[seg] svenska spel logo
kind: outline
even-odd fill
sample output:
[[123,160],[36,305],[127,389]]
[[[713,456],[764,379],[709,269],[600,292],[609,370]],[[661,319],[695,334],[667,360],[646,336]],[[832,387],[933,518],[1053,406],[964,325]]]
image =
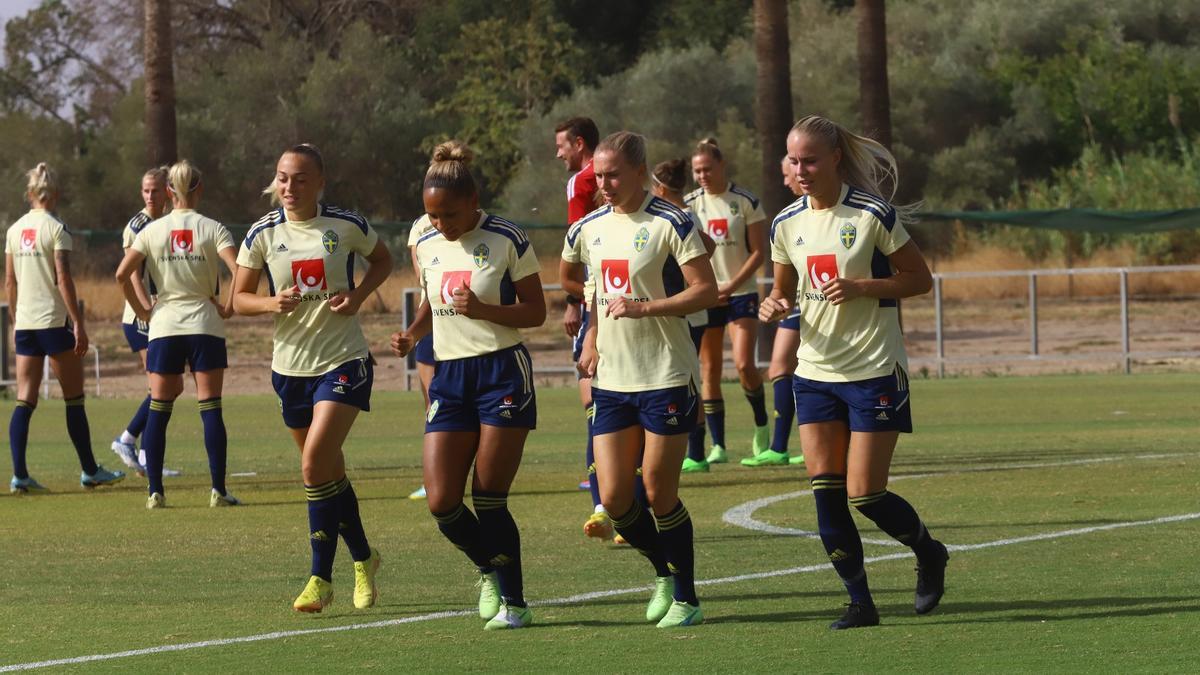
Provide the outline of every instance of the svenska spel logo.
[[708,222],[709,235],[715,240],[725,240],[728,236],[728,219],[710,219]]
[[806,263],[809,279],[813,290],[819,291],[825,283],[838,277],[837,258],[835,254],[807,255]]
[[36,229],[23,229],[21,232],[20,244],[22,252],[30,252],[34,250],[36,246],[36,242],[37,238],[36,233]]
[[631,282],[629,272],[629,260],[601,260],[601,268],[605,293],[622,294],[629,294],[631,290]]
[[194,232],[190,230],[171,230],[169,239],[170,253],[176,255],[181,255],[192,254],[194,247]]
[[323,258],[313,260],[298,260],[292,261],[292,276],[296,287],[303,293],[327,289],[326,273]]
[[471,280],[471,271],[443,271],[442,280],[440,287],[440,292],[443,304],[449,306],[453,304],[453,291],[458,288],[469,288]]

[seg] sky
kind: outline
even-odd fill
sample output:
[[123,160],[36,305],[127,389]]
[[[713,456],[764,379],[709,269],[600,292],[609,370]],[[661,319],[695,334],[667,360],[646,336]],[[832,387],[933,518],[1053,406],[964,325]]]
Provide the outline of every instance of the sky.
[[[7,20],[13,17],[22,15],[32,8],[40,4],[41,0],[0,0],[0,25],[7,22]],[[0,29],[0,50],[3,46],[5,37],[4,31]]]

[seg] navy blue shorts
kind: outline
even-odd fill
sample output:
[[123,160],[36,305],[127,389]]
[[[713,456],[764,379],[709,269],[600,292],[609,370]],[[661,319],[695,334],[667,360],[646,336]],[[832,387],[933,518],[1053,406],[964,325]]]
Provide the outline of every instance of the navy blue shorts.
[[581,309],[581,325],[579,331],[573,339],[572,355],[573,362],[578,363],[581,357],[584,340],[589,329],[590,317],[590,312],[586,309]]
[[135,353],[148,349],[148,324],[136,319],[134,324],[122,324],[124,334],[131,351]]
[[483,355],[437,362],[429,390],[430,404],[427,413],[426,433],[449,431],[478,431],[481,425],[501,427],[535,429],[537,420],[536,399],[532,374],[532,363],[528,352],[522,344]]
[[64,326],[56,328],[16,330],[14,338],[16,354],[22,356],[28,356],[41,357],[58,354],[63,352],[73,350],[76,344],[73,331]]
[[345,363],[322,375],[314,376],[287,376],[272,371],[272,385],[278,396],[283,419],[287,428],[300,429],[311,426],[314,405],[321,401],[331,401],[356,407],[365,412],[370,412],[370,398],[373,381],[373,364],[369,358],[360,358]]
[[695,386],[681,386],[642,392],[627,393],[593,388],[594,416],[592,431],[593,436],[616,432],[634,426],[640,426],[647,431],[660,435],[674,435],[688,433],[694,428],[697,418],[696,410],[699,400]]
[[432,331],[418,341],[414,349],[416,362],[421,364],[434,365],[435,361],[433,346],[433,340]]
[[753,318],[757,320],[759,305],[759,298],[756,292],[732,296],[727,305],[708,308],[708,328],[723,327],[729,323],[743,318]]
[[707,327],[705,326],[693,326],[689,325],[690,336],[694,344],[697,355],[699,354],[704,333]]
[[821,382],[793,375],[793,390],[795,398],[797,425],[819,422],[844,421],[851,432],[876,432],[889,431],[912,432],[912,423],[907,374],[897,366],[895,374],[856,382]]
[[790,315],[781,321],[780,320],[778,328],[783,329],[797,331],[800,329],[800,314],[796,313]]
[[190,365],[191,372],[202,372],[227,368],[226,339],[209,335],[197,334],[162,337],[149,341],[147,349],[147,372],[162,374],[184,374],[185,365]]

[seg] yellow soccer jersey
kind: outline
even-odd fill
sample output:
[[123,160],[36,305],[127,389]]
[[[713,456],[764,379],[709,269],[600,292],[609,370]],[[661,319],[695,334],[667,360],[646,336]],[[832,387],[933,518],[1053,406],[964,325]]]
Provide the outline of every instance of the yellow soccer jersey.
[[190,209],[176,209],[167,215],[144,226],[133,242],[132,248],[146,257],[146,272],[155,282],[158,293],[149,324],[149,340],[180,335],[209,335],[221,338],[225,336],[224,323],[212,298],[219,296],[221,262],[218,251],[235,246],[232,237],[223,225]]
[[433,324],[433,348],[436,360],[445,361],[487,354],[522,343],[517,329],[457,314],[453,308],[453,289],[468,286],[482,302],[495,305],[513,304],[517,301],[514,283],[540,272],[539,263],[528,239],[520,228],[508,221],[482,212],[476,227],[455,241],[448,241],[438,230],[431,228],[420,237],[417,245],[421,283],[430,304]]
[[909,241],[909,235],[897,218],[894,208],[881,198],[844,185],[836,206],[819,210],[811,208],[806,195],[779,213],[771,228],[772,261],[794,266],[799,276],[797,306],[800,311],[800,341],[796,374],[807,379],[829,382],[859,381],[892,374],[898,365],[907,370],[907,359],[897,313],[897,301],[862,297],[833,306],[819,290],[823,283],[837,277],[852,279],[888,278],[893,273],[887,257]]
[[[122,233],[122,248],[127,249],[132,248],[135,237],[152,220],[149,214],[144,209],[129,220]],[[141,270],[144,288],[147,296],[152,297],[156,294],[152,281],[146,271],[146,265],[144,262]],[[133,324],[138,321],[131,305],[126,301],[122,318],[122,324]]]
[[9,228],[6,239],[5,253],[12,256],[18,294],[14,329],[19,330],[33,330],[60,327],[64,326],[68,316],[65,304],[57,287],[57,276],[54,258],[55,251],[72,251],[71,235],[66,226],[53,215],[42,209],[32,209]]
[[[729,282],[741,268],[750,255],[750,244],[748,234],[748,224],[766,221],[759,199],[747,190],[730,182],[726,190],[719,194],[707,194],[703,188],[694,191],[685,197],[685,202],[695,217],[696,221],[714,241],[716,248],[712,256],[712,262],[717,283],[722,284]],[[732,295],[757,294],[756,275],[752,274]]]
[[[415,258],[415,248],[421,236],[434,228],[426,214],[417,219],[413,224],[410,229],[407,245],[410,251],[414,253],[414,257],[412,263],[414,270],[420,271],[419,261]],[[418,305],[424,301],[426,296],[422,287],[421,297]]]
[[[685,317],[690,327],[697,328],[706,326],[708,322],[708,314],[706,307]],[[694,224],[699,221],[689,207],[683,210],[688,216],[692,218]]]
[[699,365],[685,317],[652,317],[615,319],[605,315],[608,300],[620,295],[637,302],[666,298],[683,291],[686,286],[680,266],[706,253],[692,220],[686,213],[662,199],[648,195],[638,212],[621,214],[606,206],[581,219],[569,233],[567,245],[573,251],[578,243],[580,260],[586,264],[596,282],[596,304],[591,318],[597,327],[598,366],[593,384],[597,388],[620,392],[641,392],[699,383]]
[[[599,209],[593,211],[569,226],[567,234],[564,238],[564,245],[561,257],[568,262],[576,264],[583,264],[581,244],[581,238],[571,233],[577,233],[582,226],[583,220],[611,207],[604,206]],[[590,271],[585,264],[583,286],[584,294],[582,300],[585,309],[593,310],[592,304],[596,289],[595,280]]]
[[326,302],[338,292],[353,290],[355,255],[367,256],[374,250],[379,237],[365,219],[354,212],[322,204],[316,217],[302,222],[288,221],[282,208],[272,211],[253,225],[245,238],[237,259],[239,266],[266,271],[269,291],[272,295],[286,287],[297,287],[302,293],[301,303],[292,313],[275,315],[274,348],[272,370],[282,375],[309,377],[324,374],[346,362],[368,356],[368,347],[357,317],[334,314]]

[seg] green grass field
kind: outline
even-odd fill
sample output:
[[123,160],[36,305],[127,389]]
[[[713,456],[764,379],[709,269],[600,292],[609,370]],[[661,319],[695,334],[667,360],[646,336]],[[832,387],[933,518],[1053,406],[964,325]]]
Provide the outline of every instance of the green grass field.
[[[352,562],[342,546],[335,570],[336,603],[320,615],[300,615],[289,607],[308,575],[307,523],[297,459],[271,398],[227,398],[231,472],[257,472],[229,481],[244,508],[208,509],[207,472],[194,398],[175,406],[167,464],[186,473],[167,482],[169,510],[145,511],[145,481],[134,476],[117,488],[86,493],[77,486],[78,467],[66,438],[60,401],[43,402],[35,416],[29,453],[31,473],[54,491],[47,496],[0,497],[0,666],[254,636],[262,639],[125,656],[59,669],[207,672],[310,670],[584,672],[1193,671],[1200,660],[1200,447],[1200,380],[1194,374],[970,379],[913,382],[917,434],[902,439],[893,471],[894,490],[916,504],[934,535],[953,545],[991,544],[951,553],[946,597],[936,613],[918,618],[912,611],[913,562],[908,556],[867,565],[884,624],[873,629],[832,633],[825,626],[840,614],[845,595],[815,539],[764,532],[722,520],[726,512],[749,501],[804,490],[804,473],[794,468],[716,467],[711,474],[685,476],[682,494],[695,521],[698,578],[716,581],[699,588],[707,623],[691,630],[661,631],[641,621],[652,571],[634,551],[583,539],[581,528],[591,503],[575,486],[582,473],[581,414],[572,389],[539,391],[541,428],[532,435],[509,503],[522,529],[527,598],[537,605],[533,629],[486,634],[477,616],[433,614],[473,608],[475,575],[466,558],[441,537],[423,503],[405,499],[419,483],[420,395],[378,393],[348,442],[347,454],[368,534],[383,554],[380,605],[368,611],[351,608]],[[797,495],[768,504],[750,514],[759,527],[815,530],[811,496]],[[118,462],[106,444],[132,411],[133,400],[99,400],[88,403],[98,457],[112,469]],[[749,411],[733,387],[728,391],[732,454],[748,442]],[[902,553],[902,548],[867,543],[868,558]],[[887,538],[860,516],[864,538]],[[614,591],[585,601],[563,602],[563,597]]]

